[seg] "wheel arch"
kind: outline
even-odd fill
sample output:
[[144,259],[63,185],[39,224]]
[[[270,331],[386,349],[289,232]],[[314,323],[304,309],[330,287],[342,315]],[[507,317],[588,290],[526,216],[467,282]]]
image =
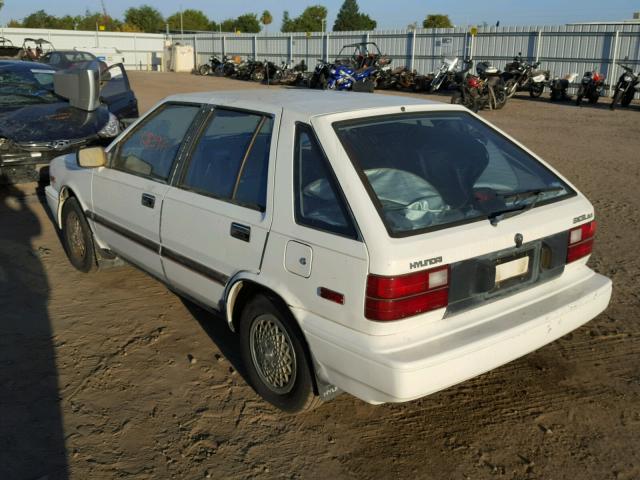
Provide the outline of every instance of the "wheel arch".
[[237,327],[242,310],[249,301],[257,295],[261,294],[266,296],[274,302],[279,304],[289,312],[303,344],[309,367],[313,384],[313,390],[315,395],[319,395],[317,372],[316,371],[316,364],[301,326],[297,319],[289,307],[290,303],[286,301],[284,296],[275,291],[274,287],[261,282],[257,279],[247,275],[240,275],[229,282],[225,290],[223,306],[223,312],[229,327],[232,331],[237,333]]

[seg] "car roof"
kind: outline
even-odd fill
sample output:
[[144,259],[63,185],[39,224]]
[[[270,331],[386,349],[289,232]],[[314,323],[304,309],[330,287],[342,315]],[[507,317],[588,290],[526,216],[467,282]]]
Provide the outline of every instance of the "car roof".
[[317,90],[289,88],[273,88],[269,89],[250,89],[234,91],[204,92],[172,95],[165,100],[170,101],[204,103],[253,110],[277,111],[281,109],[299,114],[308,117],[360,110],[412,105],[430,106],[443,105],[439,102],[403,96],[339,91]]
[[51,54],[54,53],[59,53],[64,54],[71,53],[78,54],[76,53],[87,54],[92,56],[96,56],[89,52],[83,50],[67,49],[65,50],[55,50],[47,53]]

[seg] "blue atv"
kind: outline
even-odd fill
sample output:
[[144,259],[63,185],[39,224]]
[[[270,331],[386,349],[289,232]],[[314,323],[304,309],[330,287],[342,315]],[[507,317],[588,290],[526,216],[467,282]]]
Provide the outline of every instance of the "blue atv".
[[[332,66],[330,67],[326,85],[328,89],[343,90],[350,90],[364,92],[373,92],[380,72],[380,67],[389,63],[391,61],[382,55],[377,45],[373,42],[363,43],[359,43],[346,45],[342,48],[338,57]],[[344,54],[349,52],[352,49],[351,56],[345,56]]]

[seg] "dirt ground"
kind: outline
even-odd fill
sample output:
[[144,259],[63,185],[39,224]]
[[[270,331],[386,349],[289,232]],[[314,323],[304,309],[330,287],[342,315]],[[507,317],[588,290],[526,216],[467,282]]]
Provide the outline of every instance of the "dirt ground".
[[[481,114],[551,162],[593,201],[600,226],[591,266],[614,280],[613,299],[606,312],[575,332],[519,360],[447,390],[408,404],[371,406],[345,394],[307,414],[286,417],[260,400],[244,381],[235,348],[236,339],[219,320],[180,299],[161,284],[128,265],[84,276],[71,267],[40,197],[13,188],[0,191],[0,479],[188,478],[343,479],[606,479],[629,480],[640,478],[640,256],[636,250],[640,233],[640,108],[610,112],[607,108],[533,101],[525,95],[510,101],[502,111]],[[132,83],[143,111],[165,96],[176,92],[264,87],[226,79],[133,72]]]

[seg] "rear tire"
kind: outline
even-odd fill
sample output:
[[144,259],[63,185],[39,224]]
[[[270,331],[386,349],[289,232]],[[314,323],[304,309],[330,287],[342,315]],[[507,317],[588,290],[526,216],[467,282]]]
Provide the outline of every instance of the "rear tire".
[[71,264],[79,271],[86,273],[96,269],[96,263],[95,250],[93,240],[93,235],[80,206],[76,198],[70,198],[65,201],[62,210],[62,239],[64,248]]
[[542,83],[536,83],[532,85],[531,86],[529,92],[529,93],[532,98],[536,98],[540,97],[544,90],[544,84]]
[[304,338],[294,318],[282,303],[265,295],[259,294],[249,301],[242,310],[239,321],[240,346],[242,359],[245,366],[250,384],[262,398],[276,407],[288,413],[296,413],[311,409],[320,404],[321,400],[315,396],[310,359]]

